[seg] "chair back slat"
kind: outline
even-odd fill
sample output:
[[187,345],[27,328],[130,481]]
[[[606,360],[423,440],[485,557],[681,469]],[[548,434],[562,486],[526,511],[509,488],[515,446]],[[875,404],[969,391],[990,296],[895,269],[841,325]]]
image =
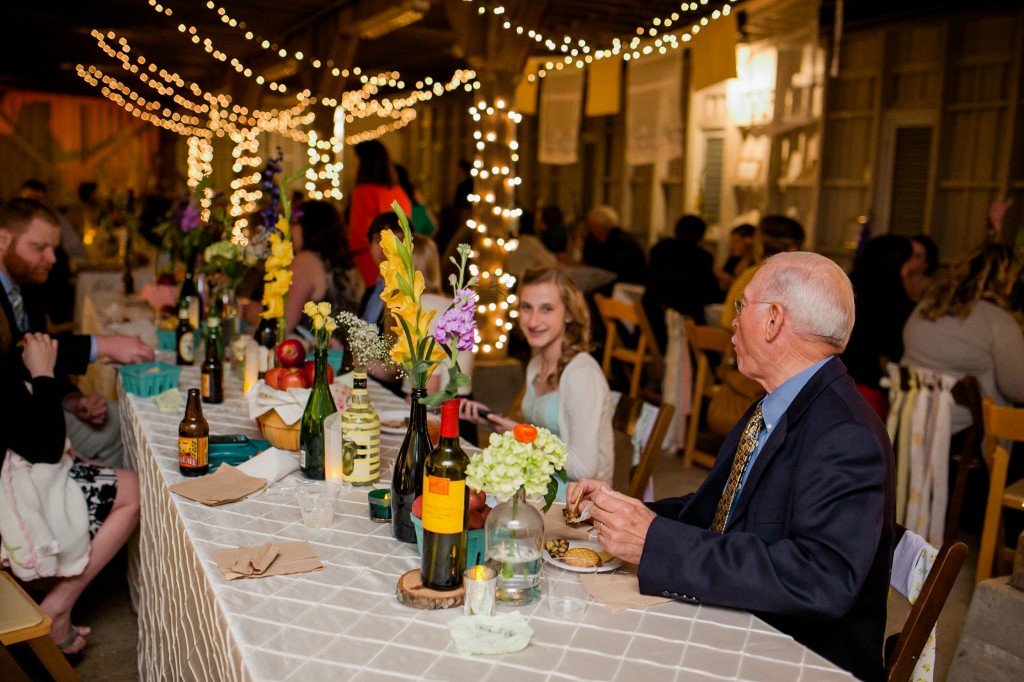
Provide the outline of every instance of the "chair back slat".
[[889,682],[907,682],[911,676],[966,558],[967,547],[963,542],[946,542],[939,551],[919,594],[911,609],[906,621],[886,662],[887,678]]
[[[659,407],[649,406],[657,411],[646,438],[641,441],[641,452],[639,461],[630,473],[628,487],[624,492],[632,497],[641,498],[651,476],[675,410],[674,405],[664,404]],[[633,440],[646,401],[623,395],[619,398],[613,417],[613,428],[620,431]],[[616,452],[616,457],[629,457],[632,463],[633,452]]]
[[981,582],[991,577],[997,557],[1002,562],[1010,551],[1005,546],[1002,511],[1004,507],[1019,508],[1020,503],[1015,494],[1007,492],[1010,452],[1006,446],[1005,440],[1024,442],[1024,409],[999,406],[990,398],[985,398],[982,405],[982,415],[984,427],[984,455],[989,475],[989,489],[981,538],[975,581]]

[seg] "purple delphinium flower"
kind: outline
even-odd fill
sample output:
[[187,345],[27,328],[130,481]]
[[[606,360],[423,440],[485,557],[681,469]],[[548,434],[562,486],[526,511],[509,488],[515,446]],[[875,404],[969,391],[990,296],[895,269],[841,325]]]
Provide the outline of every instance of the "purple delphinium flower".
[[457,349],[461,351],[468,351],[472,349],[476,329],[475,318],[475,304],[476,294],[469,288],[457,290],[453,304],[442,314],[434,333],[435,340],[439,343],[445,344],[454,336],[458,335]]
[[270,199],[268,204],[261,212],[265,229],[274,230],[277,222],[280,202],[280,188],[275,178],[282,171],[283,151],[278,147],[276,157],[270,157],[267,162],[262,174],[261,188],[264,193],[269,195]]
[[199,207],[192,203],[188,203],[181,209],[180,220],[181,231],[187,233],[197,228],[201,225],[201,213]]

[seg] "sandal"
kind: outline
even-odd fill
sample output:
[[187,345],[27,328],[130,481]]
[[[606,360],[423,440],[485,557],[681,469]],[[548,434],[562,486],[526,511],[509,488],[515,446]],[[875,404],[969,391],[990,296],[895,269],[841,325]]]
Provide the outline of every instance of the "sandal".
[[81,634],[78,626],[71,624],[68,634],[62,641],[56,644],[57,648],[66,656],[73,656],[81,654],[85,647],[83,643],[82,649],[73,652],[65,651],[75,644],[76,640],[81,637],[85,643],[85,636]]

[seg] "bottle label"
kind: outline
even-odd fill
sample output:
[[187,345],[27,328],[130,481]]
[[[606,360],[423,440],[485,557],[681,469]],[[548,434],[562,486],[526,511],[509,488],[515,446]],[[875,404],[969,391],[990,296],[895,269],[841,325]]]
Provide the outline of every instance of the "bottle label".
[[178,441],[179,455],[179,466],[186,468],[201,468],[208,465],[208,437],[193,438],[187,437],[179,437]]
[[184,361],[191,364],[194,360],[194,337],[193,333],[189,332],[182,335],[178,341],[178,351]]
[[427,475],[424,481],[422,519],[424,530],[441,534],[452,534],[462,532],[465,528],[465,517],[464,519],[466,489],[464,480],[453,480]]

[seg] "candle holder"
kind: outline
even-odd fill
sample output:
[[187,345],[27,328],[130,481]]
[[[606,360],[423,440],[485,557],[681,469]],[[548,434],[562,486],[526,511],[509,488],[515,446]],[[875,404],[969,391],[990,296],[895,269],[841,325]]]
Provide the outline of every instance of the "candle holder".
[[497,574],[495,570],[485,565],[478,565],[465,569],[464,574],[463,586],[465,591],[464,604],[464,614],[468,616],[493,616],[496,598]]

